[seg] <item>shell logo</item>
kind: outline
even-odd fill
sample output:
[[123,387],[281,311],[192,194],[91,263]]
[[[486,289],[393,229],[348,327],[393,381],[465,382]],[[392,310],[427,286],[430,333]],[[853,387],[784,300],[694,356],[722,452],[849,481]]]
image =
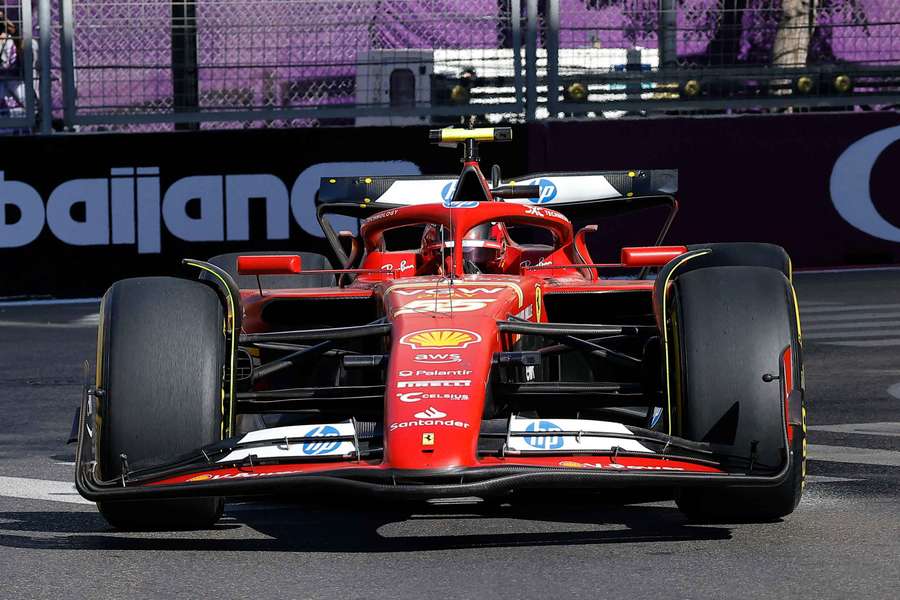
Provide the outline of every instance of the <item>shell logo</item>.
[[207,480],[212,479],[212,475],[206,474],[202,474],[193,477],[185,481],[190,482],[203,481]]
[[472,344],[480,342],[482,339],[480,335],[470,331],[458,329],[433,329],[431,330],[425,330],[407,334],[400,339],[400,343],[407,345],[417,350],[434,349],[465,348]]

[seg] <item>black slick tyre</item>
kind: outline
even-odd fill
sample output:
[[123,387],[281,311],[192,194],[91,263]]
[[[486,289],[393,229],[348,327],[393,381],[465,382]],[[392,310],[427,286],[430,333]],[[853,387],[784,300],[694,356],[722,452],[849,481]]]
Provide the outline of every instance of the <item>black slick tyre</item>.
[[[219,298],[211,287],[199,282],[166,277],[123,280],[114,284],[103,297],[98,342],[98,386],[103,392],[99,398],[96,454],[100,475],[105,481],[120,478],[126,461],[129,470],[165,465],[206,445],[222,439],[226,417],[222,391],[226,352],[223,328],[225,313]],[[222,498],[191,498],[172,500],[107,501],[98,503],[99,510],[111,525],[124,529],[173,529],[210,527],[222,515]]]
[[[791,443],[785,444],[785,404],[792,402],[801,406],[787,406],[800,422],[803,417],[799,337],[792,286],[780,269],[750,266],[697,268],[676,278],[672,289],[669,319],[672,337],[670,349],[670,395],[673,403],[674,433],[688,439],[709,443],[729,469],[767,476],[777,473],[785,463],[787,451],[792,455],[786,479],[779,485],[767,487],[687,488],[680,491],[677,500],[679,508],[695,521],[771,521],[793,512],[800,500],[805,472],[804,427],[787,425]],[[795,390],[785,399],[783,366],[790,350],[789,375]]]

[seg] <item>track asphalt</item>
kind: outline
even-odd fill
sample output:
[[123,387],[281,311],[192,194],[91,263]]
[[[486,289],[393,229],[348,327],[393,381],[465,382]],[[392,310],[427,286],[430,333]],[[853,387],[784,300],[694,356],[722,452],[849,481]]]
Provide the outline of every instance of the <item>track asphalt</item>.
[[66,445],[81,387],[83,360],[94,360],[97,303],[0,305],[0,598],[326,598],[336,600],[363,598],[630,598],[899,598],[900,588],[900,270],[797,274],[795,280],[801,305],[810,427],[810,479],[800,508],[784,521],[767,524],[691,525],[670,502],[620,506],[585,497],[516,504],[458,501],[423,505],[365,504],[349,499],[334,506],[304,500],[229,504],[217,529],[197,532],[121,533],[111,530],[92,505],[79,497],[72,486],[74,447]]

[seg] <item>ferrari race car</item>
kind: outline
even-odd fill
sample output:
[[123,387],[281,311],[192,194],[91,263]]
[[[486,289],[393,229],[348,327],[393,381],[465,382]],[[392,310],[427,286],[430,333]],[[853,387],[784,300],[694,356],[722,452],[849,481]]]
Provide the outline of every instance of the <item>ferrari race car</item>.
[[[95,378],[88,376],[78,416],[77,487],[115,527],[208,527],[222,515],[224,498],[285,493],[363,495],[416,499],[506,496],[540,490],[637,488],[671,492],[681,510],[694,519],[770,520],[792,513],[801,496],[805,472],[805,417],[799,321],[789,258],[781,247],[751,243],[660,245],[676,210],[674,170],[532,175],[517,182],[502,180],[496,166],[487,180],[478,166],[478,142],[511,139],[509,128],[432,130],[432,141],[460,146],[464,163],[459,177],[352,177],[323,179],[316,201],[318,218],[331,248],[330,256],[306,252],[232,254],[184,262],[191,277],[150,277],[117,281],[102,298]],[[596,220],[651,207],[669,211],[656,245],[621,248],[619,262],[597,263],[591,256],[587,238],[601,235]],[[358,233],[334,230],[334,216],[357,218]]]

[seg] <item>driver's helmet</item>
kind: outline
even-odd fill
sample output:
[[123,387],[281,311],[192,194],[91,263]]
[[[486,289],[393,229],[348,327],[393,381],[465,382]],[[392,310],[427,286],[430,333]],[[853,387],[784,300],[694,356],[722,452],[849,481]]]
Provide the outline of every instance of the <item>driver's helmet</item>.
[[[487,222],[476,226],[467,233],[462,241],[463,247],[464,271],[468,273],[491,273],[498,272],[505,252],[505,239],[501,224]],[[422,248],[426,256],[436,256],[444,253],[449,259],[454,243],[448,229],[442,226],[430,225],[424,231]]]

